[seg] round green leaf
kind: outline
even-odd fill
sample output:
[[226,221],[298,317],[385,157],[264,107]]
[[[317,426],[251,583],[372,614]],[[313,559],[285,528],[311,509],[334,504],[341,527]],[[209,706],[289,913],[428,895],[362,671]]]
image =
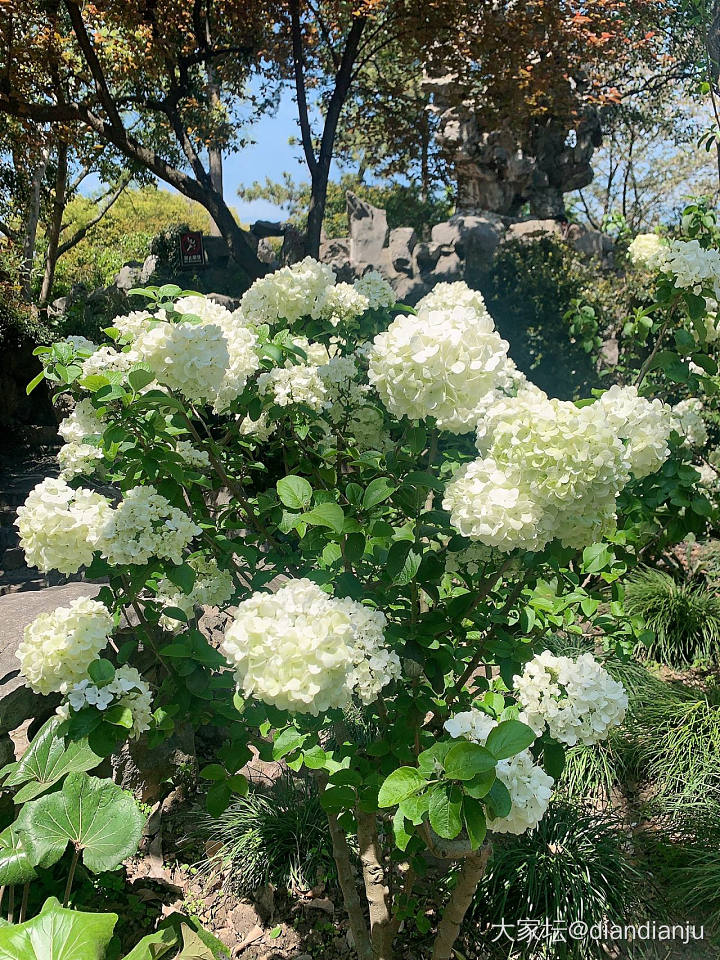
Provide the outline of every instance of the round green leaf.
[[17,828],[16,824],[12,824],[0,833],[0,886],[10,886],[24,884],[35,878],[36,852],[29,837]]
[[485,773],[495,768],[496,760],[491,752],[478,744],[467,741],[461,741],[451,747],[446,756],[444,765],[447,778],[466,781],[472,780],[478,774]]
[[309,482],[300,476],[290,475],[283,478],[277,482],[276,487],[278,495],[282,503],[289,508],[295,510],[300,510],[309,505],[312,498],[312,488]]
[[484,810],[481,804],[477,800],[467,797],[463,801],[463,816],[468,835],[473,849],[478,849],[484,841],[487,830],[486,820]]
[[486,742],[486,747],[497,760],[508,758],[528,748],[536,740],[536,734],[529,726],[517,720],[511,719],[500,722],[490,733]]
[[459,835],[463,828],[462,815],[462,794],[457,787],[445,784],[436,787],[431,791],[429,802],[429,817],[431,826],[437,835],[445,839],[453,839]]
[[124,860],[136,852],[142,833],[145,818],[132,796],[111,781],[91,777],[84,773],[71,773],[65,779],[61,791],[44,796],[25,805],[17,822],[18,829],[25,830],[37,852],[39,866],[50,866],[61,858],[69,841],[81,850],[84,865],[91,871],[96,873],[114,869]]

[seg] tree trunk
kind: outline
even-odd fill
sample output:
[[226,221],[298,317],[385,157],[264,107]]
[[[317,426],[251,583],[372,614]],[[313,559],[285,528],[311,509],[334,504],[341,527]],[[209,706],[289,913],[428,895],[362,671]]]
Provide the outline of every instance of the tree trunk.
[[[221,195],[223,194],[223,157],[221,148],[216,145],[211,145],[208,150],[209,156],[209,170],[211,183],[214,190]],[[222,236],[222,232],[213,218],[211,223],[210,234],[217,237]]]
[[60,141],[57,151],[57,164],[55,184],[50,221],[48,226],[47,247],[44,274],[39,299],[40,304],[47,303],[51,295],[58,258],[59,241],[66,204],[66,198],[68,171],[68,145]]
[[32,273],[40,213],[42,183],[44,179],[48,160],[48,150],[44,149],[38,164],[33,172],[23,238],[23,260],[21,268],[21,293],[24,300],[29,303],[32,299]]
[[338,872],[338,881],[342,892],[344,905],[348,913],[356,953],[359,960],[374,960],[367,927],[360,899],[356,888],[355,881],[350,863],[349,850],[344,830],[338,823],[336,815],[328,812],[327,816],[330,829],[334,858]]
[[492,850],[491,845],[487,842],[477,853],[466,858],[459,873],[457,883],[443,913],[436,936],[431,960],[451,960],[455,943],[459,934],[462,922],[484,873]]
[[362,813],[359,809],[356,814],[358,827],[358,841],[370,918],[371,938],[374,960],[392,960],[392,939],[390,893],[386,880],[378,838],[376,814]]

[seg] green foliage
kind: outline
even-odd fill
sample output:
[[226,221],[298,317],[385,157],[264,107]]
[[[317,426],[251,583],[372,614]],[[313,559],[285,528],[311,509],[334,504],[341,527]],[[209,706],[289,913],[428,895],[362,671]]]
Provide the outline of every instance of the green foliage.
[[289,776],[276,781],[268,792],[253,791],[233,803],[218,817],[203,817],[200,823],[188,823],[192,835],[218,848],[202,869],[210,873],[220,868],[227,871],[228,881],[238,894],[248,894],[264,884],[271,883],[279,888],[308,890],[334,871],[332,850],[327,832],[327,818],[316,790],[310,780],[298,781]]
[[[187,225],[191,229],[209,231],[209,216],[204,209],[178,194],[151,185],[126,190],[99,223],[95,225],[79,243],[59,259],[54,296],[61,296],[75,284],[82,284],[89,290],[109,285],[124,263],[133,260],[142,261],[150,252],[151,242],[156,235],[179,224]],[[80,196],[71,202],[66,211],[67,226],[63,234],[70,236],[89,222],[95,212],[96,204],[92,198]]]
[[65,779],[61,790],[25,804],[17,821],[18,829],[26,833],[36,853],[38,863],[46,868],[61,859],[69,842],[81,853],[84,865],[93,872],[112,870],[137,850],[145,819],[133,797],[109,780],[101,780],[82,773],[69,773]]
[[[367,184],[351,174],[344,174],[339,181],[329,181],[324,223],[324,229],[329,239],[348,236],[348,225],[346,203],[346,192],[351,191],[367,202],[386,210],[389,229],[401,226],[412,226],[419,236],[424,238],[434,225],[448,219],[452,212],[452,206],[448,196],[433,195],[424,199],[417,184],[404,184],[392,182],[380,184]],[[311,186],[307,183],[296,183],[290,174],[285,173],[281,183],[273,182],[267,177],[264,183],[255,182],[249,187],[241,187],[238,192],[243,200],[266,199],[286,209],[291,220],[299,226],[303,227],[309,204]]]
[[625,606],[630,614],[641,617],[646,627],[654,635],[638,648],[639,653],[671,666],[684,666],[701,661],[717,661],[720,654],[720,596],[701,582],[696,583],[688,582],[678,583],[666,573],[653,569],[644,569],[633,573],[626,583]]
[[[566,932],[570,922],[582,920],[589,925],[598,922],[627,922],[637,899],[639,877],[625,850],[625,836],[620,823],[608,816],[588,813],[565,803],[553,802],[535,831],[496,843],[490,866],[477,891],[466,928],[471,937],[482,943],[475,930],[505,921],[510,936],[517,936],[521,921],[536,921],[542,929],[547,921],[552,935],[554,921],[564,934],[565,942],[548,943],[547,939],[534,943],[517,939],[512,956],[534,956],[539,947],[547,945],[556,960],[605,956],[602,944],[591,939],[574,941]],[[496,946],[510,952],[510,941],[503,934]],[[489,930],[486,945],[496,936],[497,930]]]
[[597,274],[569,245],[553,237],[543,236],[534,240],[514,240],[501,245],[490,268],[478,281],[499,331],[510,344],[510,352],[519,368],[551,396],[571,399],[599,382],[595,368],[596,323],[592,303],[583,303],[595,284]]

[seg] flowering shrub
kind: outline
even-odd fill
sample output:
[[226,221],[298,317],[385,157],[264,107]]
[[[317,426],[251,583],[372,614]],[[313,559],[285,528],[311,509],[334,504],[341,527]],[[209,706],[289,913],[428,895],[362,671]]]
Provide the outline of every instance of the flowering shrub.
[[[227,739],[207,770],[209,812],[218,815],[247,784],[239,773],[254,744],[263,756],[309,770],[318,781],[359,958],[390,958],[394,933],[413,914],[409,888],[426,850],[459,866],[450,905],[438,924],[433,960],[450,958],[462,916],[488,860],[488,833],[521,833],[540,823],[563,765],[564,746],[596,742],[623,720],[626,695],[591,655],[575,660],[534,652],[552,630],[582,633],[581,617],[591,617],[600,634],[616,628],[599,610],[636,550],[621,499],[686,456],[683,443],[700,436],[692,406],[676,410],[633,387],[616,387],[578,404],[549,398],[517,371],[480,295],[463,284],[441,284],[413,310],[393,305],[392,289],[374,272],[352,284],[337,284],[330,268],[308,259],[256,281],[235,312],[173,286],[146,289],[147,310],[119,318],[107,332],[113,346],[69,340],[41,350],[45,376],[77,402],[61,429],[77,454],[63,454],[65,480],[47,480],[31,493],[17,523],[30,564],[107,579],[92,607],[39,620],[30,626],[20,660],[27,682],[65,694],[60,710],[70,737],[90,733],[94,751],[110,754],[131,734],[159,742],[181,724],[216,725]],[[371,920],[367,927],[350,871],[347,831],[357,832]],[[230,610],[222,641],[213,646],[200,630],[199,613],[208,604]],[[400,857],[409,864],[405,894],[389,895],[388,875]],[[671,307],[696,295],[683,276],[670,294]],[[130,620],[115,645],[99,660],[113,625]],[[91,488],[102,477],[103,495]]]

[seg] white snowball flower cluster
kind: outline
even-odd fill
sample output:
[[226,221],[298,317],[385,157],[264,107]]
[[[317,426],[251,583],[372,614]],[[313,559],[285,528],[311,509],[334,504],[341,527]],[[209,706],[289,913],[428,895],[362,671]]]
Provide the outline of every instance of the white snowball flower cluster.
[[671,240],[668,244],[660,267],[663,271],[672,275],[675,279],[674,286],[679,289],[688,289],[699,295],[705,290],[712,289],[716,298],[720,299],[720,252],[713,248],[703,248],[698,241],[694,240]]
[[69,686],[84,677],[88,667],[105,647],[114,624],[112,616],[104,604],[86,597],[81,597],[72,601],[68,607],[59,607],[51,612],[42,613],[25,628],[23,638],[15,654],[21,663],[21,672],[28,686],[39,693],[65,692]]
[[300,364],[287,367],[277,368],[258,376],[258,389],[260,393],[272,393],[274,401],[277,405],[282,407],[301,403],[317,411],[322,410],[326,403],[327,391],[316,366]]
[[123,342],[131,342],[138,338],[140,335],[151,327],[154,320],[165,320],[165,311],[160,311],[156,317],[146,311],[132,311],[131,313],[114,318],[111,325],[118,331],[120,335],[119,339]]
[[[293,346],[303,351],[307,359],[307,364],[315,366],[321,366],[330,362],[331,357],[328,347],[324,344],[316,342],[310,342],[305,336],[296,336],[292,338]],[[286,367],[292,366],[294,362],[302,362],[298,357],[297,361],[289,358],[284,362]]]
[[230,360],[227,342],[219,324],[172,323],[162,320],[139,335],[133,348],[139,359],[146,363],[159,382],[193,402],[214,402],[221,388]]
[[243,436],[250,437],[259,443],[267,442],[276,430],[278,425],[277,423],[269,421],[267,411],[263,411],[260,417],[256,420],[252,420],[250,416],[246,415],[242,420],[239,426],[239,433]]
[[523,720],[539,735],[547,728],[553,738],[569,746],[579,743],[591,745],[606,739],[610,730],[622,723],[628,704],[628,697],[621,683],[615,681],[589,652],[575,659],[564,656],[556,656],[546,649],[525,665],[522,674],[513,677],[514,688],[524,712]]
[[36,567],[44,573],[54,569],[65,574],[75,573],[83,566],[90,564],[97,549],[101,532],[112,511],[109,501],[99,494],[82,488],[74,490],[62,479],[47,478],[34,488],[18,511],[17,527],[20,535],[20,545],[24,551],[28,565]]
[[478,428],[478,445],[483,457],[460,468],[446,488],[443,507],[451,512],[451,523],[461,534],[507,553],[514,549],[540,550],[557,537],[565,546],[581,548],[614,531],[616,496],[629,479],[624,446],[596,404],[580,408],[568,401],[549,399],[536,388],[521,390],[516,397],[497,396],[495,402],[488,405],[488,417]]
[[240,320],[238,311],[234,311],[229,320],[220,325],[228,348],[229,363],[213,405],[216,412],[224,412],[243,390],[248,378],[259,369],[260,362],[257,352],[257,335],[249,326]]
[[345,282],[326,287],[318,299],[312,313],[313,318],[327,320],[334,327],[346,324],[365,313],[369,308],[369,299],[359,291],[354,285]]
[[[230,573],[219,568],[217,562],[214,558],[195,557],[189,563],[197,575],[190,594],[185,594],[166,577],[159,581],[156,600],[164,606],[180,608],[190,619],[194,614],[195,608],[199,606],[223,606],[230,600],[234,591],[234,583]],[[159,622],[162,628],[170,631],[178,629],[180,625],[177,620],[161,615]]]
[[230,320],[232,314],[225,306],[201,295],[190,295],[179,299],[174,304],[175,311],[184,315],[190,315],[198,318],[204,323],[216,324],[222,326]]
[[111,512],[100,534],[99,544],[103,556],[111,563],[117,565],[146,563],[154,558],[169,559],[179,565],[183,560],[183,550],[192,539],[201,533],[201,528],[191,520],[183,510],[175,507],[152,486],[135,486],[125,493],[122,500]]
[[659,235],[655,233],[638,234],[630,244],[627,251],[630,261],[652,270],[662,268],[667,249],[667,245]]
[[399,417],[406,416],[411,419],[435,418],[441,428],[457,434],[473,430],[477,423],[479,406],[484,396],[492,389],[511,386],[515,369],[507,355],[508,343],[500,338],[488,313],[480,314],[471,308],[455,307],[425,312],[418,316],[402,315],[397,317],[386,331],[375,338],[369,364],[369,378],[389,411]]
[[61,421],[58,430],[61,437],[68,443],[80,443],[92,436],[97,436],[103,433],[106,427],[107,423],[98,412],[89,399],[84,399],[77,403],[69,415]]
[[[512,803],[512,808],[507,816],[502,818],[487,818],[488,829],[496,833],[521,834],[536,827],[546,812],[551,798],[554,781],[540,766],[535,763],[528,749],[510,758],[498,761],[496,768],[497,779],[508,789]],[[481,711],[473,709],[456,715],[445,722],[445,728],[453,738],[464,738],[484,746],[491,731],[498,722]]]
[[101,346],[89,357],[85,359],[82,365],[82,378],[99,375],[106,376],[111,373],[126,373],[140,358],[132,351],[118,351],[108,346]]
[[116,668],[114,679],[104,686],[98,687],[87,676],[67,690],[67,704],[60,707],[57,712],[62,716],[69,715],[68,706],[77,712],[87,706],[93,706],[101,712],[117,704],[129,708],[132,714],[132,726],[129,732],[130,739],[136,739],[150,728],[152,717],[152,694],[149,686],[136,669],[127,665]]
[[597,403],[602,409],[608,422],[617,435],[626,442],[626,454],[632,474],[637,478],[642,478],[658,470],[670,454],[668,441],[674,426],[672,408],[658,399],[650,400],[638,395],[637,387],[614,385],[601,396]]
[[292,324],[302,317],[312,315],[326,288],[335,284],[335,275],[330,267],[307,256],[301,262],[285,267],[255,281],[242,298],[241,307],[244,316],[255,326],[264,323],[275,324],[283,320]]
[[353,285],[355,289],[359,294],[367,299],[369,309],[375,310],[394,306],[397,301],[397,297],[390,283],[376,270],[371,270],[355,281]]
[[225,634],[222,650],[235,667],[240,688],[246,694],[283,709],[316,715],[326,710],[345,706],[354,693],[367,703],[376,698],[379,690],[400,674],[400,662],[396,655],[386,649],[384,641],[385,616],[349,599],[339,600],[327,594],[315,583],[307,579],[286,581],[274,594],[256,593],[238,605],[235,620]]
[[347,419],[348,414],[351,409],[361,407],[366,399],[366,395],[370,389],[368,385],[358,382],[358,370],[354,357],[336,355],[326,364],[318,368],[318,372],[326,389],[325,404],[327,408],[327,418],[333,423],[339,423]]
[[92,475],[98,468],[103,458],[103,451],[97,446],[85,443],[71,442],[62,446],[58,452],[58,460],[60,468],[60,476],[66,481],[82,475]]
[[474,310],[478,315],[485,316],[489,314],[482,294],[478,291],[471,289],[463,280],[455,282],[442,282],[437,285],[417,303],[416,310],[418,314],[425,314],[435,310],[451,309],[458,307]]
[[674,427],[683,439],[685,447],[704,447],[708,440],[707,429],[702,415],[703,409],[702,401],[697,398],[688,398],[672,406],[672,415],[674,419]]
[[189,440],[177,440],[175,444],[175,452],[180,455],[184,462],[190,466],[195,467],[202,471],[210,466],[210,458],[208,452],[195,447]]

